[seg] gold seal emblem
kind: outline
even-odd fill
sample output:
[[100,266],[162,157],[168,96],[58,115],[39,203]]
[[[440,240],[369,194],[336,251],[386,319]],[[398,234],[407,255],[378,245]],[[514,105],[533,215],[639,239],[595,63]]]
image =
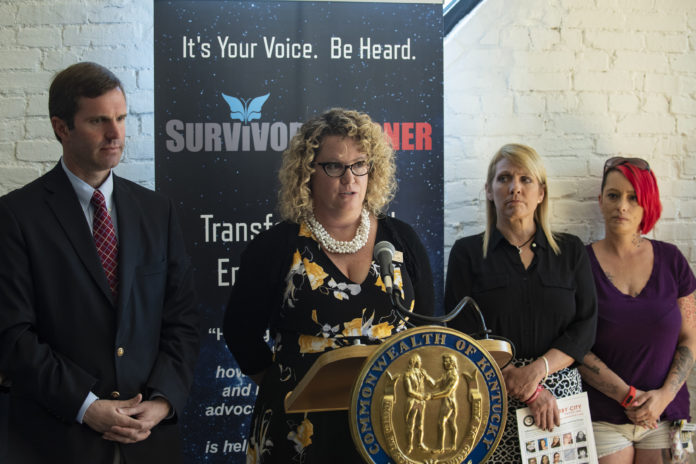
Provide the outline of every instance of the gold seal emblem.
[[485,462],[498,444],[505,426],[507,403],[503,377],[493,357],[472,338],[455,330],[437,326],[427,326],[407,330],[387,340],[366,360],[351,393],[350,422],[353,439],[365,461],[371,464],[397,463],[402,464],[452,464]]

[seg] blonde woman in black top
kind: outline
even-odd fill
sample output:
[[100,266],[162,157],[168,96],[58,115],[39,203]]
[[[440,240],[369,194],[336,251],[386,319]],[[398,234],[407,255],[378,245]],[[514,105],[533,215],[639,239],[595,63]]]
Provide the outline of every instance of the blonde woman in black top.
[[[511,340],[517,349],[517,359],[503,370],[509,401],[507,424],[500,444],[488,462],[501,464],[520,461],[515,412],[518,407],[530,406],[538,427],[548,430],[559,424],[559,413],[555,398],[581,392],[581,380],[576,368],[569,368],[583,358],[593,344],[597,317],[594,283],[585,249],[581,241],[573,235],[551,232],[549,224],[549,197],[545,169],[540,157],[531,147],[511,143],[502,147],[490,162],[485,186],[487,217],[487,226],[483,233],[458,240],[451,249],[446,281],[445,306],[450,311],[465,296],[471,296],[480,306],[489,329]],[[471,335],[481,331],[480,324],[474,311],[464,311],[448,325]]]

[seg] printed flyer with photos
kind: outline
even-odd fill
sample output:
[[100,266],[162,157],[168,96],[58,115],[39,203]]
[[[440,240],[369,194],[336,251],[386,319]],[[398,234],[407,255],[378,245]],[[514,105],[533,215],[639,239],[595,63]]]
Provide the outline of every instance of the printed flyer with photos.
[[585,392],[557,400],[560,416],[560,426],[554,428],[552,432],[543,431],[535,425],[533,416],[529,408],[521,408],[516,411],[522,460],[522,464],[598,464],[587,394]]

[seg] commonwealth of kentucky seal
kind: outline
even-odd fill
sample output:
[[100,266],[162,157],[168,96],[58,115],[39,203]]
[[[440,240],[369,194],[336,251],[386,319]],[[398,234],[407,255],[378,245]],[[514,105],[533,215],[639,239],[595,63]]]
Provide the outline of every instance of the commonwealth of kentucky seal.
[[366,462],[370,464],[457,464],[482,463],[491,455],[500,440],[505,426],[507,407],[507,398],[502,374],[493,357],[472,338],[455,330],[437,326],[425,326],[407,330],[388,339],[367,359],[353,388],[349,413],[351,430],[354,442]]

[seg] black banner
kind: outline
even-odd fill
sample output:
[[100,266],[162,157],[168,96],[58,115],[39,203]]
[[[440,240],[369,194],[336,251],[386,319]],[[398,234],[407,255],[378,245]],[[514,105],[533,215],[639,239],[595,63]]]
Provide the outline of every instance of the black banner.
[[390,134],[397,153],[398,192],[389,212],[414,226],[430,255],[438,298],[443,287],[443,136],[442,97],[442,4],[436,3],[189,1],[155,0],[155,118],[156,136],[155,177],[157,190],[176,201],[196,271],[196,279],[203,312],[203,344],[189,405],[182,421],[188,462],[245,462],[248,423],[257,387],[241,374],[225,345],[220,328],[225,305],[237,271],[239,254],[253,237],[280,220],[275,209],[278,186],[277,175],[281,154],[303,121],[332,107],[343,107],[366,112]]

